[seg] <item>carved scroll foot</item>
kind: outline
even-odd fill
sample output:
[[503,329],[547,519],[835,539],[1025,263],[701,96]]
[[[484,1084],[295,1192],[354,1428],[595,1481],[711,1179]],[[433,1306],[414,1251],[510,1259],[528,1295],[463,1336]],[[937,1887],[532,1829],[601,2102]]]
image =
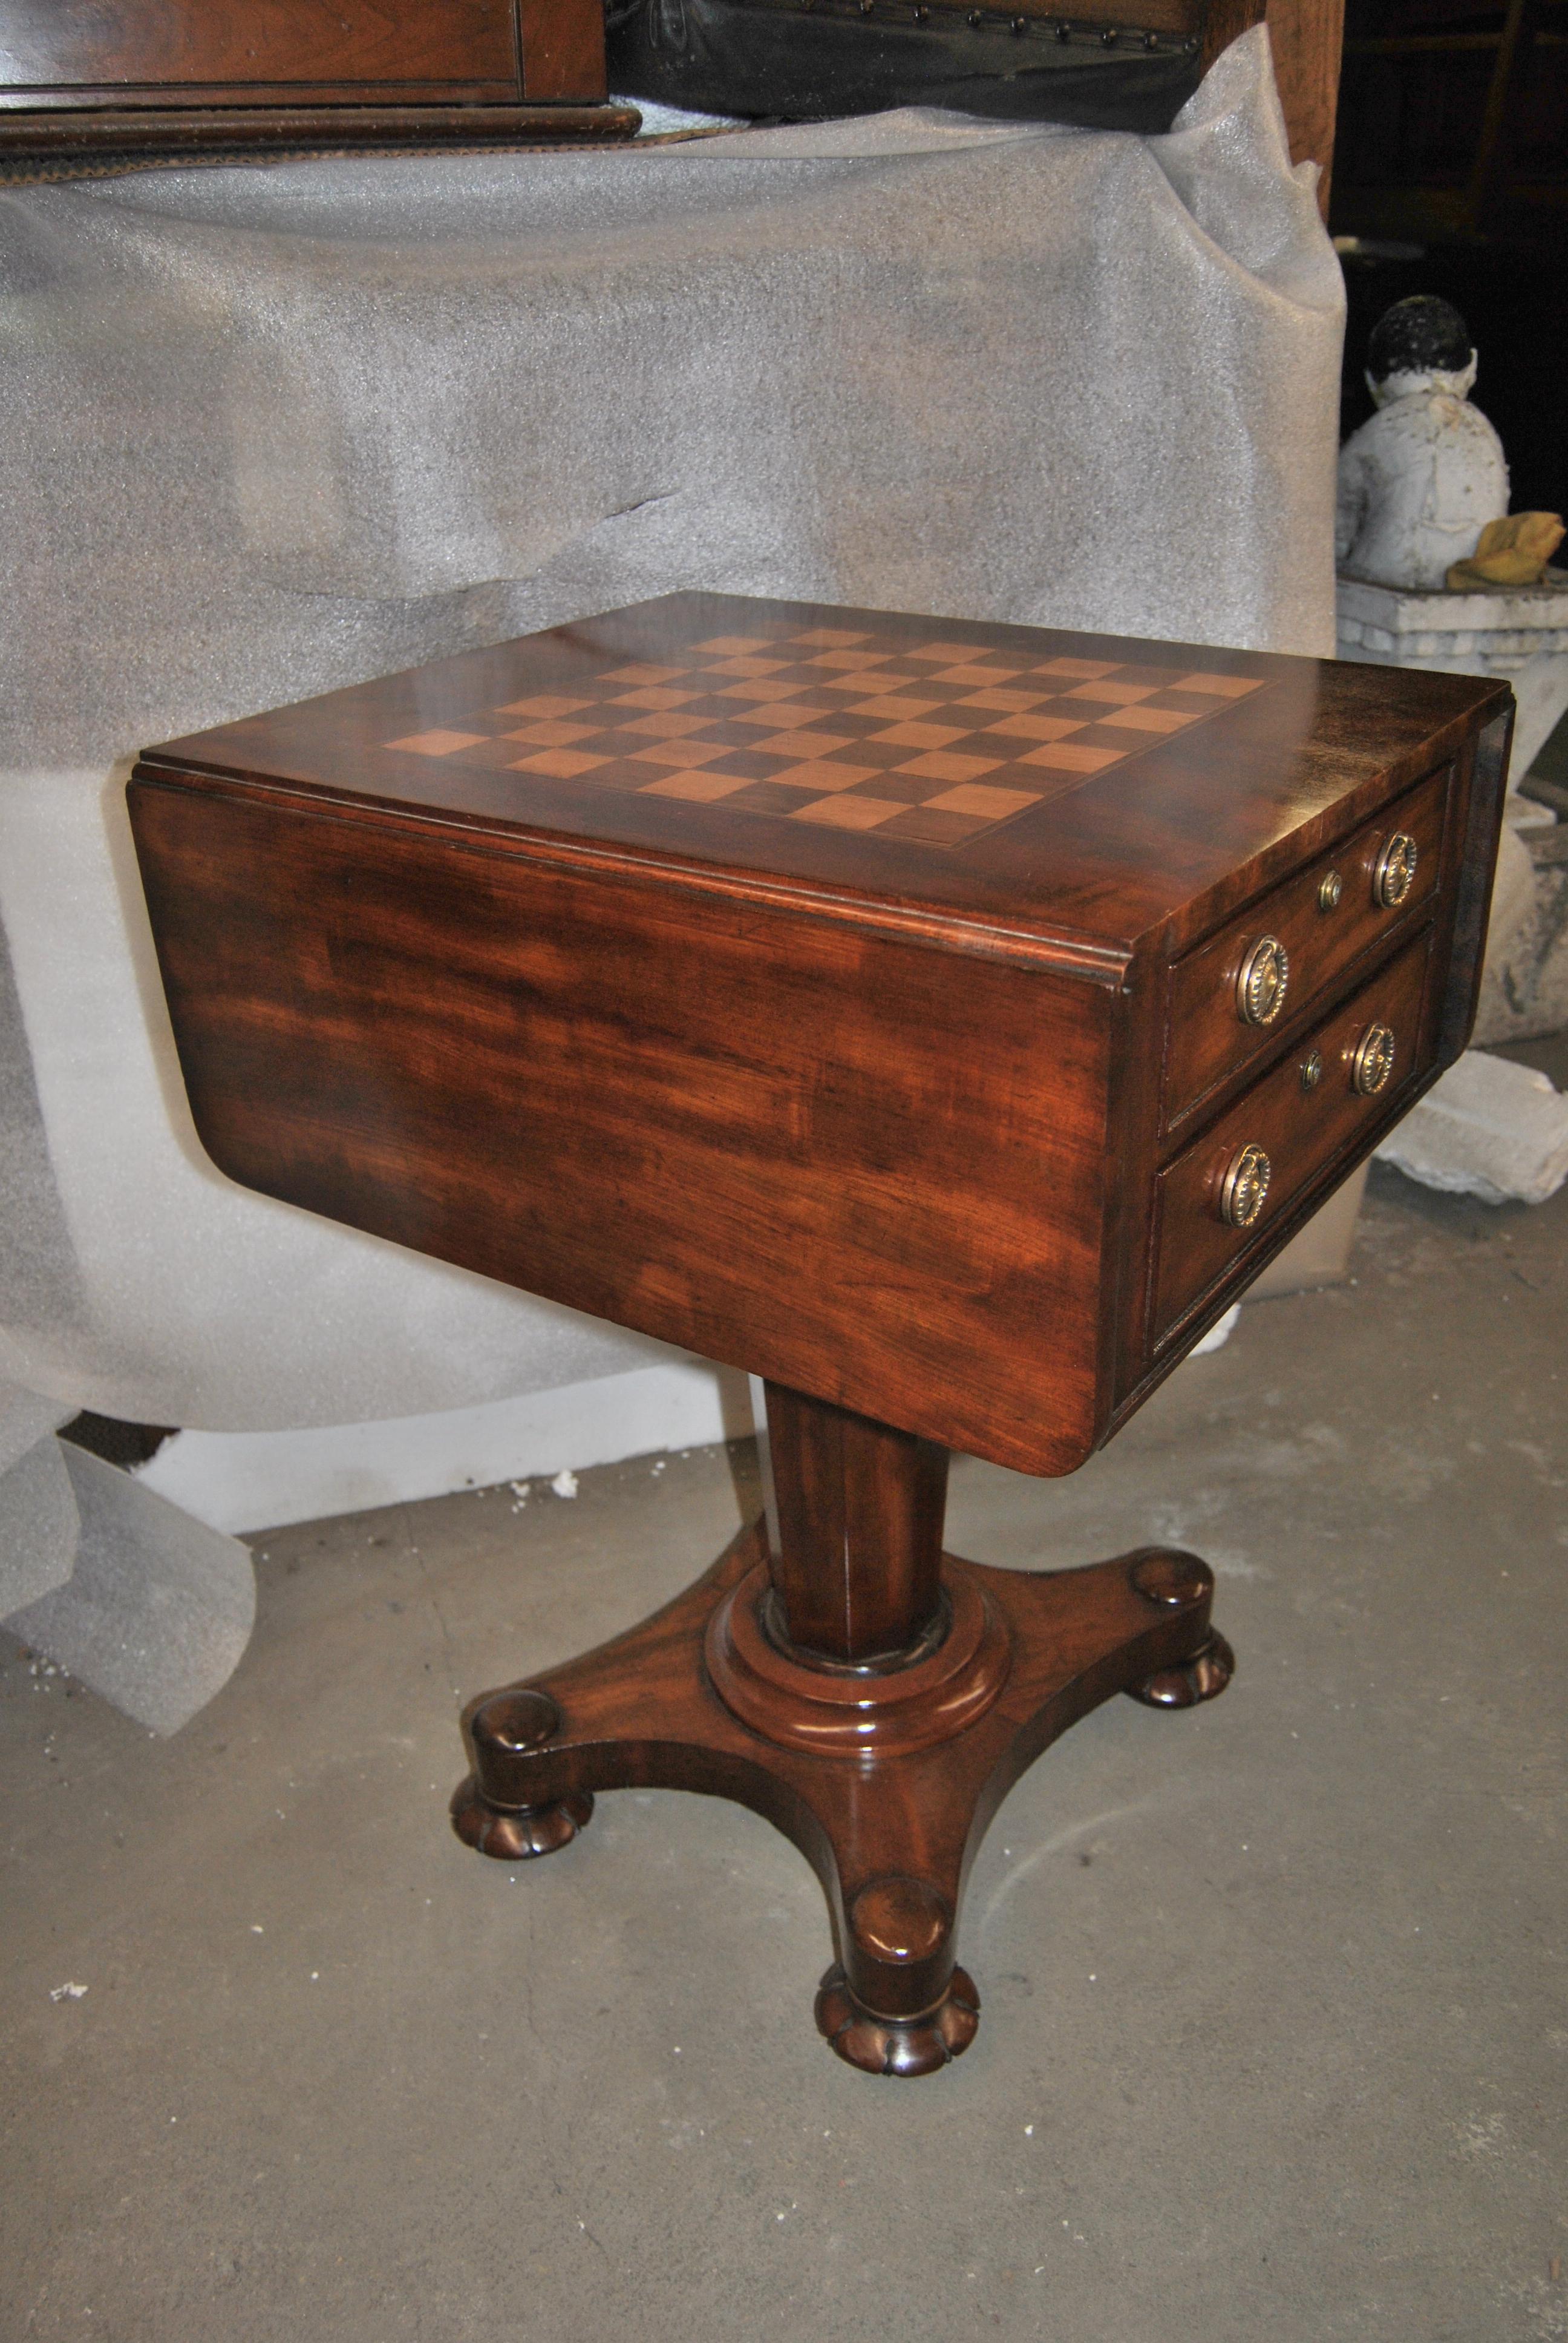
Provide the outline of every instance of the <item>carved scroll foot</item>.
[[590,1795],[570,1793],[554,1804],[512,1810],[494,1807],[479,1792],[477,1777],[470,1774],[459,1785],[450,1803],[453,1828],[460,1840],[478,1853],[507,1862],[526,1860],[558,1850],[570,1843],[591,1817],[594,1803]]
[[1225,1638],[1213,1632],[1205,1644],[1186,1662],[1158,1671],[1128,1689],[1130,1696],[1149,1706],[1168,1709],[1191,1707],[1215,1697],[1228,1686],[1235,1669],[1234,1654]]
[[962,1967],[954,1967],[945,1996],[932,2009],[912,2017],[888,2017],[866,2008],[851,1992],[841,1966],[835,1964],[825,1973],[814,2004],[817,2026],[839,2056],[860,2070],[879,2075],[920,2076],[934,2072],[960,2055],[974,2038],[979,2025],[980,1997],[972,1979]]
[[487,1762],[543,1751],[562,1725],[560,1709],[549,1695],[536,1689],[517,1688],[487,1695],[470,1713],[468,1725],[477,1767],[458,1786],[449,1806],[454,1828],[460,1840],[478,1852],[502,1861],[514,1862],[553,1853],[571,1842],[592,1816],[594,1798],[585,1792],[569,1789],[558,1798],[533,1804],[504,1804],[484,1795],[479,1770]]
[[[1235,1671],[1234,1654],[1225,1639],[1211,1628],[1204,1639],[1186,1656],[1126,1685],[1129,1695],[1145,1705],[1167,1709],[1190,1707],[1213,1698],[1225,1689]],[[1132,1581],[1149,1602],[1171,1612],[1201,1610],[1205,1622],[1213,1589],[1212,1571],[1198,1557],[1175,1549],[1151,1549],[1135,1564]]]

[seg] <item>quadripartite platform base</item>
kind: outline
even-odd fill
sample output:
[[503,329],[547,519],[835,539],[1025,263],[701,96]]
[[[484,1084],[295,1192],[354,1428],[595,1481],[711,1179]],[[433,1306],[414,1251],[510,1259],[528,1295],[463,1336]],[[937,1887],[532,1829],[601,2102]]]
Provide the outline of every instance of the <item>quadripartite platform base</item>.
[[840,2057],[869,2072],[914,2075],[935,2071],[967,2047],[978,2026],[980,1996],[954,1955],[967,1867],[993,1815],[1022,1771],[1070,1725],[1119,1690],[1157,1706],[1191,1706],[1224,1688],[1232,1656],[1209,1624],[1213,1576],[1194,1555],[1149,1547],[1085,1569],[1034,1575],[943,1557],[939,1627],[891,1667],[829,1666],[799,1656],[769,1611],[766,1534],[761,1522],[740,1534],[705,1576],[646,1623],[542,1678],[480,1696],[463,1719],[474,1768],[452,1800],[457,1835],[477,1850],[510,1862],[565,1846],[590,1817],[594,1793],[624,1786],[685,1788],[731,1797],[773,1821],[812,1863],[828,1896],[837,1956],[817,1994],[817,2023]]

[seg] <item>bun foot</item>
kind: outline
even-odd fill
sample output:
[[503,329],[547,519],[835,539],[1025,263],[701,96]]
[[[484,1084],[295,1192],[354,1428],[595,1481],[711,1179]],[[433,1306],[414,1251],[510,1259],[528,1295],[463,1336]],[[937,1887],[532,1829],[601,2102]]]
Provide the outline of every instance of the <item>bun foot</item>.
[[588,1821],[593,1812],[594,1798],[587,1793],[568,1793],[556,1803],[518,1809],[497,1808],[482,1796],[475,1775],[468,1775],[455,1793],[449,1808],[456,1835],[474,1850],[500,1861],[516,1862],[547,1855],[569,1844]]
[[818,2026],[838,2056],[860,2070],[879,2075],[919,2076],[935,2072],[962,2053],[974,2038],[979,2024],[980,1996],[971,1978],[962,1967],[954,1968],[945,1996],[931,2009],[913,2018],[885,2017],[862,2006],[850,1992],[842,1967],[836,1964],[824,1975],[814,2008]]
[[1190,1707],[1217,1696],[1230,1683],[1235,1668],[1234,1654],[1225,1639],[1214,1632],[1207,1643],[1186,1661],[1158,1671],[1137,1684],[1127,1687],[1130,1696],[1147,1705],[1169,1709]]

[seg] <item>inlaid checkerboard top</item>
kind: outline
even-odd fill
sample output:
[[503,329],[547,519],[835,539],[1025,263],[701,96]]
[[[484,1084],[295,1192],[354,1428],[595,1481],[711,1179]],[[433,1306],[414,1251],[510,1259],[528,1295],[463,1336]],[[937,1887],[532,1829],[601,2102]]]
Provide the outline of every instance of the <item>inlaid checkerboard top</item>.
[[499,834],[540,853],[603,854],[897,907],[897,917],[965,919],[1041,937],[1048,950],[1124,952],[1154,926],[1196,935],[1247,870],[1260,886],[1307,849],[1349,793],[1368,793],[1432,734],[1434,702],[1469,705],[1459,684],[1321,659],[686,591],[599,615],[258,714],[146,750],[141,768],[204,775],[211,786],[328,800],[344,817],[437,823],[454,839]]
[[935,626],[915,641],[899,641],[872,623],[801,626],[765,618],[694,640],[680,655],[588,667],[503,702],[457,709],[449,721],[380,742],[383,755],[448,760],[575,789],[647,797],[886,837],[928,849],[954,850],[1262,689],[1261,679],[1214,670],[1186,658],[1094,658],[979,647]]

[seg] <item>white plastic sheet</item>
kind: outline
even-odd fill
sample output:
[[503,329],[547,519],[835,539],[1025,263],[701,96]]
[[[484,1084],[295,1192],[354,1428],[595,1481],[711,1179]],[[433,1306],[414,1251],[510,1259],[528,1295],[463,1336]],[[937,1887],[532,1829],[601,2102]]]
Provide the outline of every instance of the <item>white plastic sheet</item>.
[[662,1355],[660,1347],[238,1190],[206,1165],[186,1113],[123,819],[124,761],[144,742],[684,585],[1332,653],[1333,463],[1342,290],[1307,171],[1291,173],[1261,28],[1228,51],[1170,135],[1151,139],[907,115],[622,151],[306,163],[8,190],[0,198],[5,316],[8,734],[0,765],[0,1206],[12,1237],[0,1263],[0,1372],[54,1400],[145,1421],[238,1431],[397,1416],[618,1373]]

